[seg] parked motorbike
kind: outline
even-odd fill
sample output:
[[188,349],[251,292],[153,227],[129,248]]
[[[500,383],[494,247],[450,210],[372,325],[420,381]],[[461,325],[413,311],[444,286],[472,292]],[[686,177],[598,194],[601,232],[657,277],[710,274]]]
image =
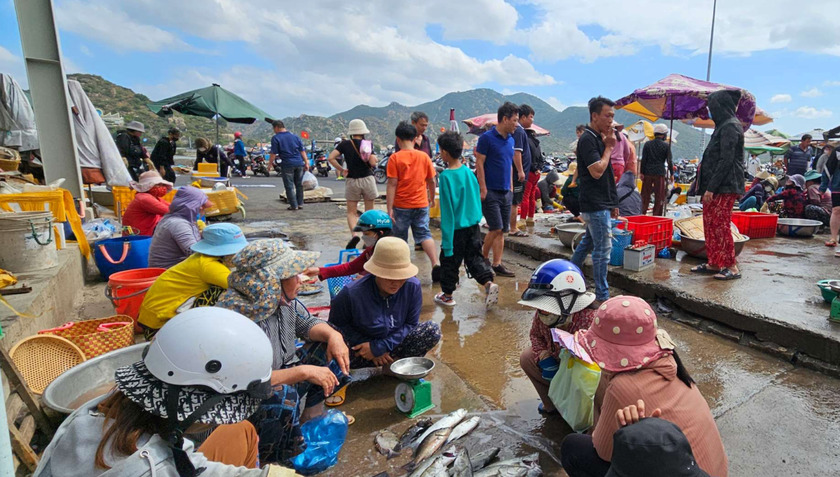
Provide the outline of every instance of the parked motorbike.
[[373,171],[373,175],[375,179],[378,184],[383,184],[387,182],[387,164],[390,157],[392,153],[388,152],[383,159],[379,160],[376,166]]
[[697,164],[687,159],[680,159],[675,166],[676,170],[674,176],[675,181],[679,183],[689,184],[696,178],[697,172]]
[[252,171],[255,176],[262,174],[266,177],[270,177],[270,171],[267,164],[266,153],[263,149],[259,149],[255,147],[249,151],[249,158]]
[[313,153],[314,159],[314,167],[316,175],[323,177],[328,177],[331,168],[327,159],[327,157],[324,151],[316,149]]

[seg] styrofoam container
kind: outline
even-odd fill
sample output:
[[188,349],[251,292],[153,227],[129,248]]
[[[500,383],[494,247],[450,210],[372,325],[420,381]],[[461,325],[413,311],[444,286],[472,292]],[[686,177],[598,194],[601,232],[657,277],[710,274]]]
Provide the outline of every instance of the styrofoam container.
[[633,271],[641,271],[651,267],[654,265],[655,255],[656,250],[654,245],[649,244],[645,246],[637,249],[626,248],[624,251],[624,263],[623,268]]

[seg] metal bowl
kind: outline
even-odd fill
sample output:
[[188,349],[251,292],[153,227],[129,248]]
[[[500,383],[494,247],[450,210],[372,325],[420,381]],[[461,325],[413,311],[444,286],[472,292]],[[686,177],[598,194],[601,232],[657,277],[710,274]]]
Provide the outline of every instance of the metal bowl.
[[398,360],[391,364],[390,371],[398,378],[406,380],[413,380],[423,378],[431,372],[436,364],[430,359],[422,357],[411,357]]
[[[689,255],[698,258],[707,259],[707,255],[705,243],[705,240],[699,240],[683,235],[681,238],[681,248]],[[743,236],[744,240],[736,240],[734,243],[735,256],[739,255],[742,251],[747,241],[749,241],[749,237]]]
[[792,237],[810,237],[817,233],[818,229],[823,225],[821,221],[791,218],[779,218],[777,225],[777,232],[779,235]]
[[573,248],[575,238],[584,234],[586,230],[584,225],[579,223],[570,223],[556,226],[555,229],[560,240],[566,247]]
[[107,393],[114,384],[114,374],[117,368],[132,364],[142,359],[142,352],[148,343],[141,343],[107,353],[86,361],[66,371],[48,385],[42,396],[43,401],[49,408],[68,415],[85,402]]

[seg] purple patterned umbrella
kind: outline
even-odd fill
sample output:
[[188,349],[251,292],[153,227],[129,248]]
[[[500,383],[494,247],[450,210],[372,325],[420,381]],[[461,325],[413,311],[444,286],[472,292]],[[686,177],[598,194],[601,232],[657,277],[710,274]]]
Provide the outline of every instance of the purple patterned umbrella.
[[660,119],[680,120],[689,119],[709,119],[707,104],[708,96],[715,91],[726,90],[740,90],[742,94],[736,109],[736,116],[744,125],[745,130],[749,128],[755,116],[756,108],[756,102],[754,96],[746,90],[736,87],[708,82],[677,74],[672,74],[649,86],[636,90],[631,94],[616,101],[616,109],[623,109],[653,121]]

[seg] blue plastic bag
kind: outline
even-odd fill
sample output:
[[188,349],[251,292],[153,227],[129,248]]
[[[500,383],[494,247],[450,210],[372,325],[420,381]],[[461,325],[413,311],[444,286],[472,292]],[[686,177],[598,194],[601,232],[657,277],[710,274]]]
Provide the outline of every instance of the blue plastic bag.
[[345,440],[348,429],[348,422],[346,417],[341,411],[331,410],[324,415],[304,423],[300,428],[307,446],[305,451],[292,459],[295,471],[303,475],[312,475],[322,472],[336,464],[338,455]]

